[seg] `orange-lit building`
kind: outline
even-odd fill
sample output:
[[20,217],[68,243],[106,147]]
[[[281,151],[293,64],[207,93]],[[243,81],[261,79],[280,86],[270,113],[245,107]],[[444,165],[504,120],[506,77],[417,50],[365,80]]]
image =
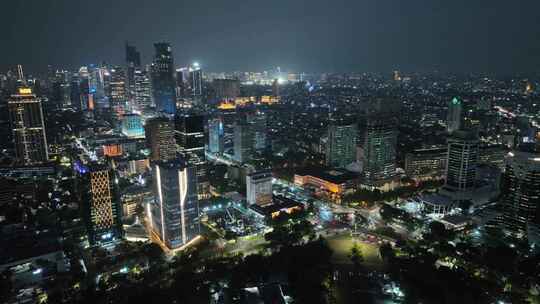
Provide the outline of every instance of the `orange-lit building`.
[[279,103],[280,99],[278,96],[261,96],[260,101],[261,104],[266,104],[270,105],[272,104]]
[[255,96],[239,97],[232,99],[223,99],[219,105],[218,104],[218,109],[225,110],[232,110],[238,108],[236,107],[241,107],[252,104],[262,104],[271,105],[277,103],[279,103],[280,99],[279,97],[275,96],[263,95],[265,96]]
[[111,143],[112,144],[107,144],[103,145],[103,155],[106,156],[112,157],[121,156],[123,153],[122,145],[121,144]]
[[294,177],[294,183],[299,186],[314,189],[317,195],[329,198],[336,202],[340,202],[343,195],[354,192],[358,181],[358,174],[342,169],[332,169],[306,168],[308,169],[301,170],[296,173]]

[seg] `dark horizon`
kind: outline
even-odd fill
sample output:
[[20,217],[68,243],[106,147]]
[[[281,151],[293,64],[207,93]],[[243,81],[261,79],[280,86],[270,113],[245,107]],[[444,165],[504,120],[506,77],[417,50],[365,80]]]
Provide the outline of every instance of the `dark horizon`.
[[41,73],[48,66],[72,69],[92,63],[124,64],[124,45],[127,40],[141,52],[143,64],[148,64],[153,57],[153,42],[166,41],[172,43],[175,66],[183,66],[197,60],[206,71],[260,71],[279,66],[285,71],[306,72],[385,72],[396,70],[416,72],[433,71],[464,73],[468,72],[508,74],[527,73],[540,70],[540,25],[540,2],[524,0],[518,5],[504,0],[468,2],[464,1],[389,1],[327,1],[319,0],[294,2],[278,0],[270,2],[237,0],[226,2],[205,0],[194,2],[165,0],[156,2],[118,0],[111,3],[101,0],[82,3],[64,0],[54,1],[32,1],[3,3],[0,15],[0,26],[5,31],[3,47],[0,51],[0,69],[5,70],[21,63],[28,72]]

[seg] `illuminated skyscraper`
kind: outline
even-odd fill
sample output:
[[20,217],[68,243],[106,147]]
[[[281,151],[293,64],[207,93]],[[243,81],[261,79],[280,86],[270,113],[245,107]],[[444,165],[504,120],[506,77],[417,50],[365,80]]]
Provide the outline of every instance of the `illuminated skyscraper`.
[[152,161],[167,160],[171,160],[176,158],[176,143],[174,135],[174,122],[166,118],[154,118],[147,121],[145,127],[145,134],[147,145],[150,150],[151,155],[150,158]]
[[70,91],[69,78],[69,71],[64,71],[58,70],[54,73],[54,77],[52,79],[52,93],[49,99],[50,100],[55,103],[58,107],[62,108],[71,105]]
[[234,131],[234,159],[240,163],[244,163],[249,161],[253,158],[254,136],[255,134],[251,124],[244,122],[240,121],[235,124]]
[[448,106],[447,125],[447,130],[450,134],[451,133],[460,129],[461,128],[462,112],[462,103],[458,98],[454,97],[450,102]]
[[190,69],[186,67],[184,67],[176,70],[176,82],[177,96],[184,97],[191,95],[190,88]]
[[361,143],[364,151],[363,178],[366,185],[373,187],[379,187],[396,177],[396,150],[398,130],[397,129],[397,119],[392,113],[386,114],[380,114],[375,114],[367,118],[363,126]]
[[81,111],[83,107],[82,108],[81,101],[81,83],[79,75],[77,73],[72,76],[70,84],[70,103],[73,108],[78,111]]
[[458,130],[453,132],[451,136],[448,140],[448,157],[446,171],[446,180],[445,187],[453,190],[454,191],[465,191],[473,189],[475,185],[476,173],[479,154],[479,142],[474,133],[468,131]]
[[247,115],[246,119],[248,123],[252,126],[253,136],[253,151],[258,153],[262,153],[267,150],[268,146],[267,133],[267,117],[264,113],[260,112],[256,112],[249,115]]
[[514,151],[508,154],[506,168],[505,172],[502,179],[502,202],[504,210],[503,217],[503,228],[507,231],[518,237],[525,237],[534,229],[538,230],[540,227],[540,151],[534,149],[532,145],[522,145],[518,151]]
[[174,72],[172,49],[169,43],[154,43],[155,53],[154,61],[152,65],[152,85],[154,100],[156,104],[157,111],[168,114],[176,114],[176,98]]
[[34,164],[44,162],[48,160],[48,152],[43,113],[41,101],[37,96],[33,94],[31,89],[26,87],[21,87],[16,94],[11,95],[8,101],[9,114],[15,148],[15,156],[20,163],[25,164]]
[[349,124],[336,121],[332,121],[328,127],[328,138],[326,150],[326,165],[330,167],[339,167],[344,168],[348,165],[356,161],[356,140],[358,132],[356,124]]
[[190,67],[190,85],[194,97],[200,97],[202,94],[202,70],[199,65],[198,63],[194,63],[192,67]]
[[175,121],[175,137],[179,152],[190,166],[194,166],[196,168],[197,176],[197,185],[199,197],[201,199],[206,198],[210,196],[209,187],[209,182],[207,174],[207,166],[205,154],[205,144],[206,142],[204,128],[204,116],[200,115],[177,115]]
[[209,136],[209,140],[208,149],[210,153],[220,154],[224,152],[224,131],[223,122],[221,118],[213,118],[208,121]]
[[124,70],[120,67],[116,67],[110,70],[110,80],[108,84],[108,94],[110,105],[114,112],[118,115],[124,114],[127,110],[127,100],[125,78],[125,74]]
[[179,159],[178,160],[157,162],[153,165],[155,202],[149,206],[149,214],[153,236],[161,241],[161,243],[169,249],[177,249],[188,243],[200,234],[198,202],[197,195],[197,186],[196,169],[187,165],[186,163]]
[[126,80],[127,96],[130,102],[135,99],[135,75],[136,69],[140,71],[141,65],[141,61],[140,54],[135,47],[130,45],[126,42],[125,48],[126,50]]
[[78,192],[81,197],[81,202],[88,234],[90,244],[95,245],[109,242],[117,240],[121,238],[123,234],[121,219],[122,211],[120,203],[118,188],[118,180],[114,173],[115,172],[106,165],[98,164],[92,164],[88,166],[76,162],[75,169],[79,175],[78,186]]
[[141,110],[149,107],[153,105],[152,84],[149,75],[146,71],[141,70],[137,69],[134,72],[134,99],[135,107]]
[[268,170],[250,173],[246,177],[246,198],[249,205],[256,204],[262,206],[267,205],[272,203],[272,172]]
[[90,72],[88,67],[84,66],[79,69],[78,73],[79,83],[79,98],[80,100],[78,104],[79,105],[78,110],[82,111],[94,110],[94,97],[96,93],[96,89],[92,87],[92,84],[90,80]]

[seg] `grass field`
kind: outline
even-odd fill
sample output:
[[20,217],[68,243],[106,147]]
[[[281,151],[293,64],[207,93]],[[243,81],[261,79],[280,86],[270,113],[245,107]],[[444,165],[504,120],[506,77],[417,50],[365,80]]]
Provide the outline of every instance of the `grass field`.
[[330,247],[334,252],[333,257],[333,262],[337,264],[350,264],[352,263],[349,256],[354,245],[356,243],[360,249],[364,260],[363,265],[369,268],[376,269],[380,269],[384,267],[384,264],[379,255],[379,248],[377,245],[364,242],[349,235],[340,235],[338,236],[328,237],[327,240]]
[[[333,250],[332,262],[336,264],[352,264],[349,256],[354,245],[356,243],[360,249],[364,260],[363,265],[369,269],[378,270],[383,270],[384,264],[379,255],[379,247],[378,245],[365,242],[348,234],[340,234],[342,235],[327,236],[326,239],[330,248]],[[219,248],[215,246],[209,246],[203,249],[202,256],[207,257],[217,256],[222,254],[229,255],[234,255],[240,253],[247,255],[256,253],[263,249],[266,243],[263,235],[257,235],[239,238],[236,242],[225,242],[223,247]]]

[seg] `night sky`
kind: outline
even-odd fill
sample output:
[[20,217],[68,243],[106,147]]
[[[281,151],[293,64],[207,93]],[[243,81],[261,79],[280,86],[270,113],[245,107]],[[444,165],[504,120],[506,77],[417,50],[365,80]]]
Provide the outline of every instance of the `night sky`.
[[2,0],[0,6],[0,71],[21,62],[28,71],[43,71],[48,63],[59,67],[74,68],[84,64],[102,62],[124,64],[124,43],[127,39],[141,51],[144,64],[150,62],[153,52],[152,43],[158,41],[172,42],[176,66],[183,66],[195,60],[199,61],[204,69],[214,71],[261,70],[279,66],[284,70],[313,72],[332,71],[340,72],[351,71],[385,72],[397,69],[405,71],[497,72],[521,72],[540,71],[540,1],[536,0],[443,0],[313,0],[309,1],[287,0],[151,0]]

